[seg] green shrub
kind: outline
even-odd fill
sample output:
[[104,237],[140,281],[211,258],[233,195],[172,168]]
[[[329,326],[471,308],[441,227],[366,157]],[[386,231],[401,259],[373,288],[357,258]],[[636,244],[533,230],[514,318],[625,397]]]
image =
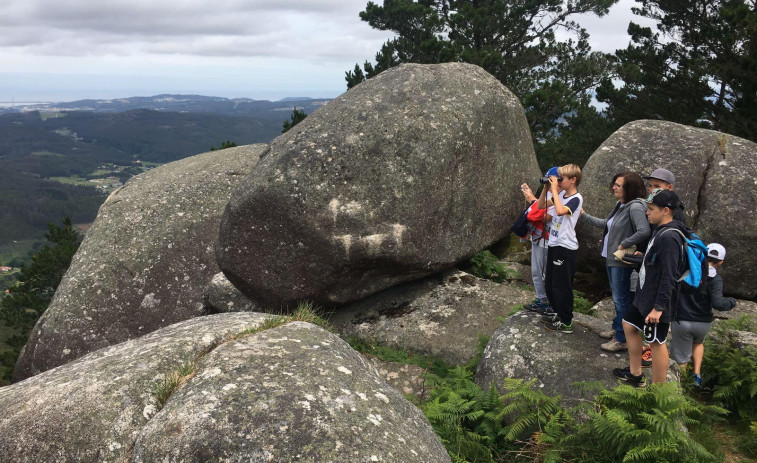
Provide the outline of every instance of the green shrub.
[[497,257],[488,250],[484,250],[474,255],[470,260],[471,266],[471,273],[480,278],[487,279],[497,282],[502,282],[509,278],[511,278],[518,272],[508,268],[503,264],[499,262]]
[[757,348],[737,346],[735,340],[729,331],[734,330],[757,332],[757,327],[754,321],[747,316],[741,318],[717,323],[706,340],[702,368],[703,386],[712,389],[712,397],[718,404],[734,413],[733,417],[748,422],[757,420]]
[[596,311],[593,309],[594,305],[593,303],[584,297],[584,293],[576,290],[573,291],[574,297],[574,312],[580,313],[593,316],[596,316]]

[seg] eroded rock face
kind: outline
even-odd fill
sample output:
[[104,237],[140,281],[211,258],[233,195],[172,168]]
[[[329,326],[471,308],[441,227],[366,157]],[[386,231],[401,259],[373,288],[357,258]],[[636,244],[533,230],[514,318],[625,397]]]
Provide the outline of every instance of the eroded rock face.
[[[235,313],[196,318],[160,330],[146,336],[95,352],[78,360],[0,390],[0,408],[4,413],[0,425],[0,453],[2,461],[115,462],[298,461],[447,461],[451,459],[421,412],[382,380],[373,367],[341,339],[311,324],[296,322],[230,340],[229,336],[260,325],[266,315],[253,313]],[[162,410],[156,411],[152,383],[197,355],[196,372],[168,400]]]
[[609,353],[601,351],[599,345],[605,341],[588,329],[578,323],[574,323],[574,332],[570,334],[547,331],[536,315],[525,312],[519,312],[506,320],[493,335],[485,350],[475,376],[475,382],[482,388],[487,389],[493,382],[498,389],[503,390],[504,378],[517,378],[525,380],[536,379],[536,385],[549,395],[562,395],[565,404],[576,405],[584,396],[579,388],[572,385],[576,382],[589,381],[599,381],[607,387],[613,387],[619,383],[612,373],[612,369],[628,366],[628,356],[627,352]]
[[534,299],[534,292],[517,284],[501,284],[479,278],[458,270],[451,270],[425,279],[396,286],[374,295],[346,306],[333,315],[330,321],[341,336],[355,336],[366,341],[440,358],[453,365],[465,364],[477,354],[479,336],[491,337],[514,306],[528,303]]
[[212,277],[219,272],[212,246],[217,239],[220,217],[234,187],[251,171],[266,145],[258,144],[205,153],[168,164],[133,178],[106,200],[62,281],[50,306],[36,325],[16,366],[13,378],[20,380],[72,360],[92,351],[149,333],[159,328],[206,313],[203,301]]
[[522,208],[522,195],[515,186],[524,181],[537,178],[539,173],[524,111],[516,97],[485,71],[473,65],[448,63],[437,65],[403,65],[384,72],[332,100],[288,132],[274,140],[253,172],[233,195],[223,217],[217,250],[218,262],[228,279],[249,298],[278,311],[304,299],[330,306],[351,302],[402,282],[416,279],[449,268],[504,236]]
[[[719,242],[727,248],[726,263],[721,270],[726,294],[752,299],[757,295],[757,287],[753,283],[752,270],[757,264],[757,256],[750,247],[757,237],[757,164],[753,161],[757,155],[757,144],[728,134],[662,121],[641,120],[626,124],[605,141],[588,160],[583,170],[583,179],[579,190],[584,195],[584,209],[594,216],[607,217],[616,201],[609,192],[609,183],[615,173],[633,170],[647,176],[656,168],[666,168],[676,176],[675,190],[684,202],[687,223],[706,242]],[[578,229],[581,256],[600,263],[600,250],[601,230],[579,223]]]

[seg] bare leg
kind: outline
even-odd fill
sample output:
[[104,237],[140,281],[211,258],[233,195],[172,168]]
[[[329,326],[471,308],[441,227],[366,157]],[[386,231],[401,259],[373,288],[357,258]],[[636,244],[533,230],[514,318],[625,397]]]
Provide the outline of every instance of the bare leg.
[[701,367],[703,359],[704,347],[702,343],[698,344],[694,342],[692,349],[692,356],[693,372],[698,375],[702,374],[701,373]]
[[667,378],[668,362],[669,359],[667,346],[665,343],[651,342],[650,346],[652,353],[652,375],[654,383],[665,383]]
[[633,326],[623,321],[622,324],[626,339],[627,348],[629,355],[630,374],[637,376],[642,374],[641,358],[642,350],[642,340],[639,331]]

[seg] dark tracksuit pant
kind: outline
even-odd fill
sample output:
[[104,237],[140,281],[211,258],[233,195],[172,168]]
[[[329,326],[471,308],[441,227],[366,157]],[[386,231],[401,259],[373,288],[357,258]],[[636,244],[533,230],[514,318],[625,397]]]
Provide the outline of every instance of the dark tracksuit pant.
[[572,323],[574,305],[573,288],[573,282],[576,270],[577,250],[571,250],[560,246],[548,247],[546,272],[545,279],[545,285],[548,299],[552,308],[557,314],[562,322],[568,326]]

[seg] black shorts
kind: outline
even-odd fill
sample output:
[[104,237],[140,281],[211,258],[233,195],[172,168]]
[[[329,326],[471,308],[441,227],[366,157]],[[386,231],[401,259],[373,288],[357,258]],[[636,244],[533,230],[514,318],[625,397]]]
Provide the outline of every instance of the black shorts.
[[645,318],[635,307],[631,307],[623,317],[623,322],[631,325],[643,333],[645,340],[649,343],[656,342],[663,344],[666,342],[670,324],[666,322],[659,322],[655,324],[645,324]]

